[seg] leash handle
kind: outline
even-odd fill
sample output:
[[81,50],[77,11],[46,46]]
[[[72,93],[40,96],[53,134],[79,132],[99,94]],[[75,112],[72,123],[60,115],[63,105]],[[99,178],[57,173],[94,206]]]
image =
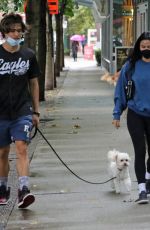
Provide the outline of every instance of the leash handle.
[[103,182],[92,182],[84,179],[79,176],[68,167],[67,165],[60,157],[50,143],[40,130],[37,126],[36,129],[36,130],[33,136],[35,136],[37,132],[38,131],[43,138],[50,147],[57,157],[61,162],[74,176],[83,181],[90,184],[98,184],[96,185],[100,184],[104,184],[116,178],[117,177],[114,177]]
[[38,130],[37,131],[37,126],[33,126],[31,131],[31,133],[34,128],[35,130],[32,136],[30,136],[31,141],[34,137],[35,138],[36,135]]

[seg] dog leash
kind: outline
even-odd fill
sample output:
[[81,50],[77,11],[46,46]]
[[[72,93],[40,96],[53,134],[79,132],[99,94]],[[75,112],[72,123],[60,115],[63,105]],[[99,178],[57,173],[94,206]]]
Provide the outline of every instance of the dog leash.
[[82,178],[78,175],[71,169],[69,167],[61,158],[50,143],[39,128],[38,127],[34,127],[35,129],[33,136],[30,138],[32,139],[36,136],[37,132],[39,133],[49,146],[57,157],[61,162],[74,176],[83,181],[90,184],[98,184],[96,185],[100,184],[104,184],[107,183],[112,180],[116,178],[117,177],[114,177],[102,182],[92,182]]

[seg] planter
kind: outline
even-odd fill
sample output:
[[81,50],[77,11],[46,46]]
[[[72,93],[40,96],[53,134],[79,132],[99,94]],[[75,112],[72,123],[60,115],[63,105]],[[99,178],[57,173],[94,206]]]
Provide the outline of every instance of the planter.
[[93,52],[95,52],[95,58],[97,62],[97,66],[101,66],[101,50],[99,49],[97,49]]

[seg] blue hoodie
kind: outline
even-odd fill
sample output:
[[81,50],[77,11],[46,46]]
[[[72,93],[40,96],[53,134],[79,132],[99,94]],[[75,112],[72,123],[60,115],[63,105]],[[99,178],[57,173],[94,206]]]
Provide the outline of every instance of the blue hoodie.
[[121,70],[120,76],[117,83],[115,90],[114,99],[115,106],[113,112],[113,119],[116,120],[120,120],[120,117],[122,113],[127,107],[129,108],[138,114],[141,115],[145,116],[150,117],[150,62],[145,62],[141,59],[136,62],[134,71],[132,75],[132,80],[134,81],[135,89],[134,95],[133,98],[127,101],[126,99],[125,88],[127,84],[127,76],[126,72],[129,67],[129,61],[125,63]]

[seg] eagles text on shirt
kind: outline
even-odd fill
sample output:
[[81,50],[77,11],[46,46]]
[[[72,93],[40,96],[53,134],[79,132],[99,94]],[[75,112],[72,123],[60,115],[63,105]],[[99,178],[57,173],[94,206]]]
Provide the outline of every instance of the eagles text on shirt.
[[29,67],[29,60],[22,60],[21,56],[17,61],[7,62],[3,59],[0,59],[0,75],[8,74],[12,74],[12,73],[17,76],[19,75],[23,75],[28,71]]

